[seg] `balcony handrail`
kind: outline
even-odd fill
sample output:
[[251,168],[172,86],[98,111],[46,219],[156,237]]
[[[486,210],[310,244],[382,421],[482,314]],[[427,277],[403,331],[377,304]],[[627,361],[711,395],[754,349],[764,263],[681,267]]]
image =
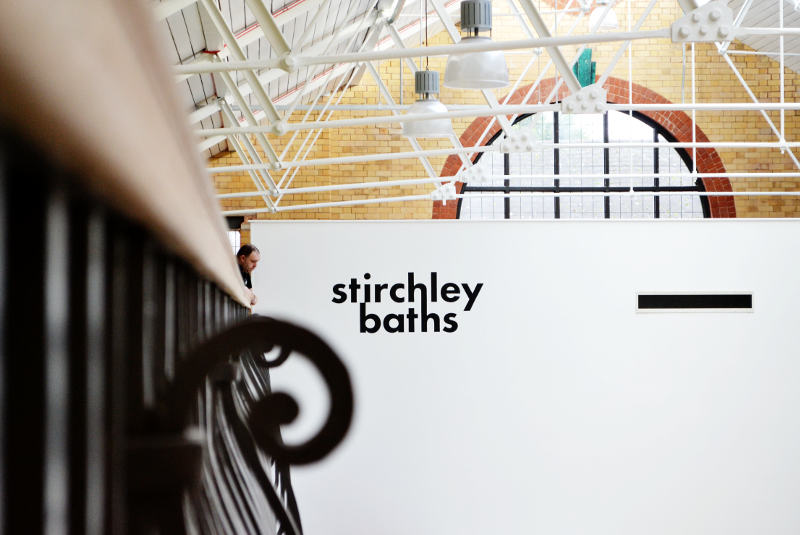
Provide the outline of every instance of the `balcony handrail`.
[[86,189],[116,210],[145,227],[167,248],[242,304],[249,305],[225,232],[225,225],[209,179],[179,104],[172,79],[156,42],[152,17],[144,2],[107,2],[100,0],[65,0],[53,3],[42,0],[0,3],[0,50],[5,52],[0,63],[0,80],[4,88],[4,98],[0,100],[0,119],[12,124],[64,169],[73,171]]

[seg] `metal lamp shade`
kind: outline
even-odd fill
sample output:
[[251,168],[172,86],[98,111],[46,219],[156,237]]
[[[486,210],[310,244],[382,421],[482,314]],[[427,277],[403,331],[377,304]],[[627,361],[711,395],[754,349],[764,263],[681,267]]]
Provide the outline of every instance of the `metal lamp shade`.
[[600,18],[605,10],[607,4],[603,3],[599,3],[591,13],[589,19],[589,28],[596,28],[598,31],[603,30],[614,30],[618,28],[618,20],[616,14],[613,9],[609,9],[601,21]]
[[[500,51],[484,51],[482,52],[472,52],[461,54],[451,54],[448,59],[445,74],[444,85],[451,88],[468,89],[488,89],[505,87],[509,85],[509,76],[504,53]],[[488,37],[466,37],[460,43],[474,43],[484,41],[490,41]]]
[[[447,137],[453,134],[451,120],[447,118],[403,122],[402,132],[403,136],[424,138]],[[448,110],[442,103],[435,99],[428,99],[417,101],[409,107],[408,114],[417,114],[446,113]]]

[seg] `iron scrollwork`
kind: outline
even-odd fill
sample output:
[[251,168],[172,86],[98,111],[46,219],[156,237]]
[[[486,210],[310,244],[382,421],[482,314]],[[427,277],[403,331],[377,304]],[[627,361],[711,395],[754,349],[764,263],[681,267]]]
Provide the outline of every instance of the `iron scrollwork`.
[[319,336],[304,328],[284,321],[258,316],[253,316],[208,339],[192,350],[180,363],[176,370],[175,379],[169,392],[163,416],[167,427],[174,430],[182,429],[196,392],[216,366],[245,352],[262,355],[276,347],[281,347],[280,357],[271,363],[263,362],[270,367],[279,365],[292,353],[300,353],[310,361],[321,375],[328,389],[331,402],[326,420],[316,435],[301,444],[286,445],[274,431],[279,426],[292,422],[299,413],[299,406],[293,397],[283,392],[273,392],[256,401],[250,409],[248,425],[256,442],[269,456],[283,463],[298,465],[308,464],[322,459],[342,441],[351,423],[353,408],[353,396],[351,382],[347,369],[332,349]]
[[[302,531],[298,510],[289,476],[290,466],[311,463],[323,458],[341,442],[352,422],[353,396],[349,373],[334,351],[314,333],[291,323],[253,315],[204,340],[182,357],[176,367],[174,377],[157,408],[150,416],[150,432],[130,440],[128,450],[129,474],[128,485],[141,517],[154,518],[150,523],[177,534],[191,532],[206,533],[274,532],[283,535],[301,535]],[[315,367],[325,382],[330,398],[328,416],[316,434],[300,444],[284,444],[280,432],[281,426],[294,420],[299,413],[298,403],[289,394],[271,391],[269,371],[282,364],[295,353],[301,354]],[[181,514],[184,491],[190,491],[187,498],[192,506]],[[189,523],[197,528],[186,531]]]

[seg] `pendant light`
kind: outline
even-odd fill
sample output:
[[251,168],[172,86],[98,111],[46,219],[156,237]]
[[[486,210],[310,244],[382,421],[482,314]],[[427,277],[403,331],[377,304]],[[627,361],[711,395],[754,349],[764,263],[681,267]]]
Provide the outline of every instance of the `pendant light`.
[[[439,88],[439,72],[429,70],[428,65],[429,58],[425,57],[425,70],[419,70],[414,73],[415,87],[415,92],[418,96],[417,100],[408,108],[408,114],[420,114],[447,113],[447,108],[438,100]],[[451,120],[447,118],[439,118],[405,122],[404,121],[401,134],[414,138],[425,138],[448,137],[453,135]],[[424,11],[425,35],[425,47],[428,46],[427,4],[426,0]],[[420,58],[420,69],[422,66],[422,58]]]
[[[415,91],[418,95],[416,102],[409,107],[408,114],[447,113],[447,109],[436,97],[439,92],[439,72],[425,69],[415,72]],[[453,134],[451,120],[447,118],[440,118],[403,122],[402,134],[409,137],[447,137]]]
[[618,19],[612,7],[605,7],[610,4],[610,0],[597,0],[597,4],[595,8],[591,13],[589,19],[589,28],[599,30],[614,30],[618,29]]
[[[509,75],[503,51],[484,51],[450,55],[447,62],[444,85],[451,88],[472,89],[487,89],[505,87],[509,85]],[[468,34],[459,41],[464,44],[486,42],[491,40],[489,36],[480,36],[479,32],[488,30],[491,34],[492,22],[491,0],[463,0],[460,5],[461,15],[461,29]]]

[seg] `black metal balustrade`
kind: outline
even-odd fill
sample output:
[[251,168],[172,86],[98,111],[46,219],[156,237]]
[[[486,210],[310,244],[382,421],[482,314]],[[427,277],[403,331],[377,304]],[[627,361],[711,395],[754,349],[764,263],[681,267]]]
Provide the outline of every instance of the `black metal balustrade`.
[[[0,497],[0,534],[252,533],[301,534],[299,513],[289,476],[289,465],[317,461],[335,447],[348,429],[352,412],[352,394],[347,371],[329,347],[314,334],[290,324],[249,315],[249,311],[162,246],[157,237],[111,211],[103,201],[84,192],[78,182],[13,133],[5,130],[0,139],[0,294],[2,365],[0,369]],[[280,438],[280,424],[291,421],[299,408],[290,396],[270,391],[269,370],[297,353],[310,360],[325,379],[332,397],[329,418],[317,435],[300,445],[286,446]]]

